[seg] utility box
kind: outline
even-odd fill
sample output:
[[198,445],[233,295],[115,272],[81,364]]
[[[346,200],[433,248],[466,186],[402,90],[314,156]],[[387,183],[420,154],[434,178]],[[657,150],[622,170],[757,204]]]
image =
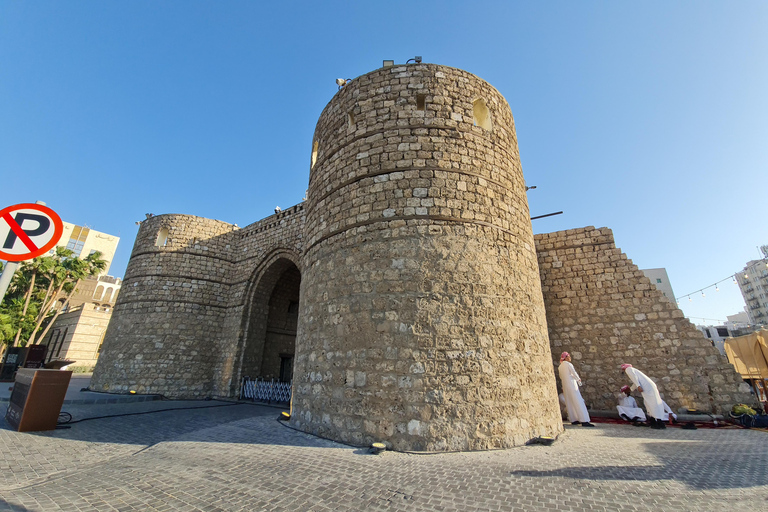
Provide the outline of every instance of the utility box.
[[71,376],[71,371],[20,368],[17,373],[15,382],[5,419],[12,428],[20,432],[55,430],[62,405],[67,391]]
[[6,382],[10,381],[14,381],[14,375],[18,369],[26,359],[27,351],[27,347],[8,347],[4,356],[2,366],[0,366],[0,381]]
[[22,365],[23,368],[42,368],[43,366],[48,347],[45,345],[41,345],[31,345],[27,346],[27,352]]

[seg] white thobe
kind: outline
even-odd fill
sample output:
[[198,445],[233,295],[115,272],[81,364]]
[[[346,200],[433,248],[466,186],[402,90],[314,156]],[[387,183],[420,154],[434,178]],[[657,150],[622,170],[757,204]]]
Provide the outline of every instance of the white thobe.
[[641,387],[642,389],[641,393],[645,404],[646,410],[649,416],[656,419],[662,419],[664,416],[664,410],[663,403],[655,383],[650,378],[640,371],[632,367],[627,367],[625,372],[632,382],[631,390],[635,390]]
[[671,409],[668,404],[664,401],[662,401],[663,408],[664,408],[663,416],[661,419],[664,421],[670,421],[669,419],[670,415],[673,419],[677,420],[677,416]]
[[636,417],[641,421],[645,421],[646,417],[644,411],[640,408],[638,406],[635,399],[630,396],[622,396],[619,401],[617,408],[620,416],[625,415],[631,420]]
[[567,411],[568,419],[571,423],[575,421],[582,422],[589,422],[590,418],[584,402],[579,390],[580,379],[572,364],[567,361],[562,361],[559,366],[558,370],[562,385]]

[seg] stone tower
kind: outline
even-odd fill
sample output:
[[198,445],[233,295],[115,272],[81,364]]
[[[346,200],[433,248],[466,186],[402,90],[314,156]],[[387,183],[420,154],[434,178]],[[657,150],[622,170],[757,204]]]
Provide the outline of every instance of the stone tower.
[[562,428],[555,387],[540,280],[512,114],[503,96],[486,82],[465,71],[439,65],[421,64],[379,69],[351,81],[329,103],[319,118],[313,142],[302,269],[301,297],[294,372],[293,423],[298,429],[357,444],[386,439],[401,450],[467,450],[506,447],[520,444],[535,436],[557,434]]

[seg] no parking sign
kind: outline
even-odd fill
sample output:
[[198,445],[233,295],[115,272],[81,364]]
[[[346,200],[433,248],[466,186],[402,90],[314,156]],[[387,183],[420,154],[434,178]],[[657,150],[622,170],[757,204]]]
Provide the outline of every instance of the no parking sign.
[[28,260],[44,254],[57,244],[63,234],[63,224],[59,216],[51,209],[44,205],[31,203],[23,203],[3,208],[0,212],[0,259],[13,262]]

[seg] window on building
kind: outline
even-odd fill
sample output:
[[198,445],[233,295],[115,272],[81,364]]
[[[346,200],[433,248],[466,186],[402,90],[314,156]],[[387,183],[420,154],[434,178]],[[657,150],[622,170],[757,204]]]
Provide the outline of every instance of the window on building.
[[57,359],[60,356],[63,345],[68,331],[68,327],[64,329],[56,354]]
[[490,131],[492,128],[491,114],[484,99],[479,98],[473,101],[473,119],[474,125]]
[[169,233],[167,228],[161,228],[158,233],[155,246],[159,247],[163,247],[167,246],[168,240],[168,233]]
[[657,285],[658,284],[662,283],[662,280],[658,278],[656,280]]
[[90,229],[86,227],[75,226],[68,242],[66,248],[67,249],[72,251],[75,257],[79,257],[82,251],[86,240],[89,234]]
[[704,328],[704,333],[706,334],[707,338],[711,338],[712,336],[709,330],[710,329]]
[[318,143],[319,142],[315,141],[313,143],[311,159],[311,168],[314,168],[318,155]]
[[351,130],[356,128],[356,120],[353,111],[349,111],[348,114],[348,126]]
[[419,111],[425,111],[426,107],[426,95],[424,94],[418,94],[416,100],[416,104],[418,112]]
[[722,337],[728,337],[729,335],[728,329],[724,327],[717,327],[716,329],[719,336]]

